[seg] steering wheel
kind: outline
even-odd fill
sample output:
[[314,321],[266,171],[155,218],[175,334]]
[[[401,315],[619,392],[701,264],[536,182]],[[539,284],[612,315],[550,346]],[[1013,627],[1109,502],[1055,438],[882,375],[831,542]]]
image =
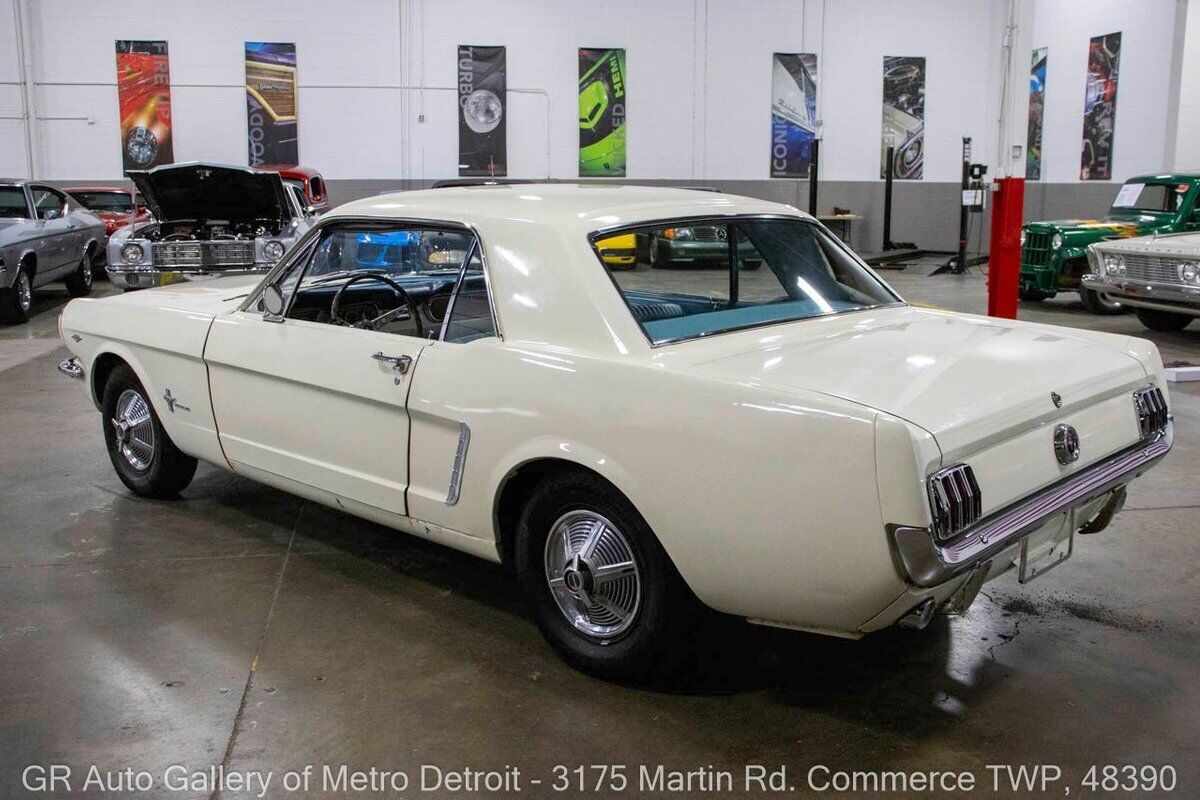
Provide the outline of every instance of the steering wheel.
[[[420,316],[407,291],[395,281],[383,274],[365,272],[354,276],[345,281],[335,294],[331,303],[330,314],[331,321],[336,324],[370,330],[377,330],[383,325],[408,313],[413,320],[418,337],[424,337],[424,331]],[[344,292],[353,284],[365,280],[374,280],[388,285],[403,302],[394,308],[372,319],[352,323],[339,316],[338,309]]]

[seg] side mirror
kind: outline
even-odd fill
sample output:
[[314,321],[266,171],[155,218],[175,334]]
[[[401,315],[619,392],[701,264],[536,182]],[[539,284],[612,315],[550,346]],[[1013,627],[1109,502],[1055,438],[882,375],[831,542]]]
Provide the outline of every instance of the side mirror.
[[48,209],[42,212],[42,219],[45,221],[51,221],[59,218],[63,215],[59,209]]
[[280,289],[274,284],[268,284],[264,290],[262,300],[262,304],[267,318],[273,321],[281,321],[285,306],[285,299]]
[[317,212],[316,207],[310,204],[305,207],[304,212],[308,217],[312,217],[316,216]]

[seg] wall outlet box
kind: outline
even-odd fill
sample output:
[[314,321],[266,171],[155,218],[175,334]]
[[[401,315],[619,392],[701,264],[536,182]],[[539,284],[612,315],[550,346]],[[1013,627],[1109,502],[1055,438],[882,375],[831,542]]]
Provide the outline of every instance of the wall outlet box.
[[1189,382],[1200,381],[1200,366],[1180,366],[1176,367],[1170,367],[1165,369],[1166,379],[1170,382]]

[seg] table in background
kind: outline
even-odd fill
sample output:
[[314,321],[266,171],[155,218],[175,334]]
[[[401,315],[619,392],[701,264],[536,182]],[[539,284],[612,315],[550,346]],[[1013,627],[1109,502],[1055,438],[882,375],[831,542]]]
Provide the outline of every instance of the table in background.
[[830,223],[840,223],[842,232],[841,239],[847,246],[853,249],[852,240],[852,223],[857,220],[861,220],[863,216],[851,213],[852,214],[821,215],[817,215],[816,219],[824,224],[828,227]]

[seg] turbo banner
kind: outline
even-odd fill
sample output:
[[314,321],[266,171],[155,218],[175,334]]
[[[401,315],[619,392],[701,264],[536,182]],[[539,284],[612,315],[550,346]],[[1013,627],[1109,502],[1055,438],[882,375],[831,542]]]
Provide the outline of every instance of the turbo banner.
[[883,117],[881,149],[881,179],[887,175],[887,154],[889,146],[894,147],[893,162],[893,178],[898,179],[921,179],[923,175],[923,147],[926,62],[924,57],[885,56],[883,60]]
[[578,50],[579,64],[579,177],[626,177],[626,57],[624,49],[596,49],[582,48]]
[[248,132],[248,162],[250,166],[298,164],[297,87],[297,70],[296,45],[292,43],[245,42],[246,95]]
[[168,43],[164,41],[145,41],[117,40],[115,46],[123,171],[146,169],[174,161],[171,135],[170,80],[168,58]]
[[1031,180],[1040,180],[1041,170],[1045,88],[1047,61],[1047,48],[1040,48],[1032,51],[1030,79],[1030,95],[1026,155],[1026,179]]
[[1120,59],[1121,32],[1100,36],[1090,39],[1085,100],[1080,180],[1110,180]]
[[781,178],[809,178],[811,169],[813,144],[816,134],[816,96],[817,64],[815,54],[794,54],[776,53],[773,55],[770,176]]
[[458,50],[459,152],[459,176],[507,176],[506,145],[506,48],[459,45]]

